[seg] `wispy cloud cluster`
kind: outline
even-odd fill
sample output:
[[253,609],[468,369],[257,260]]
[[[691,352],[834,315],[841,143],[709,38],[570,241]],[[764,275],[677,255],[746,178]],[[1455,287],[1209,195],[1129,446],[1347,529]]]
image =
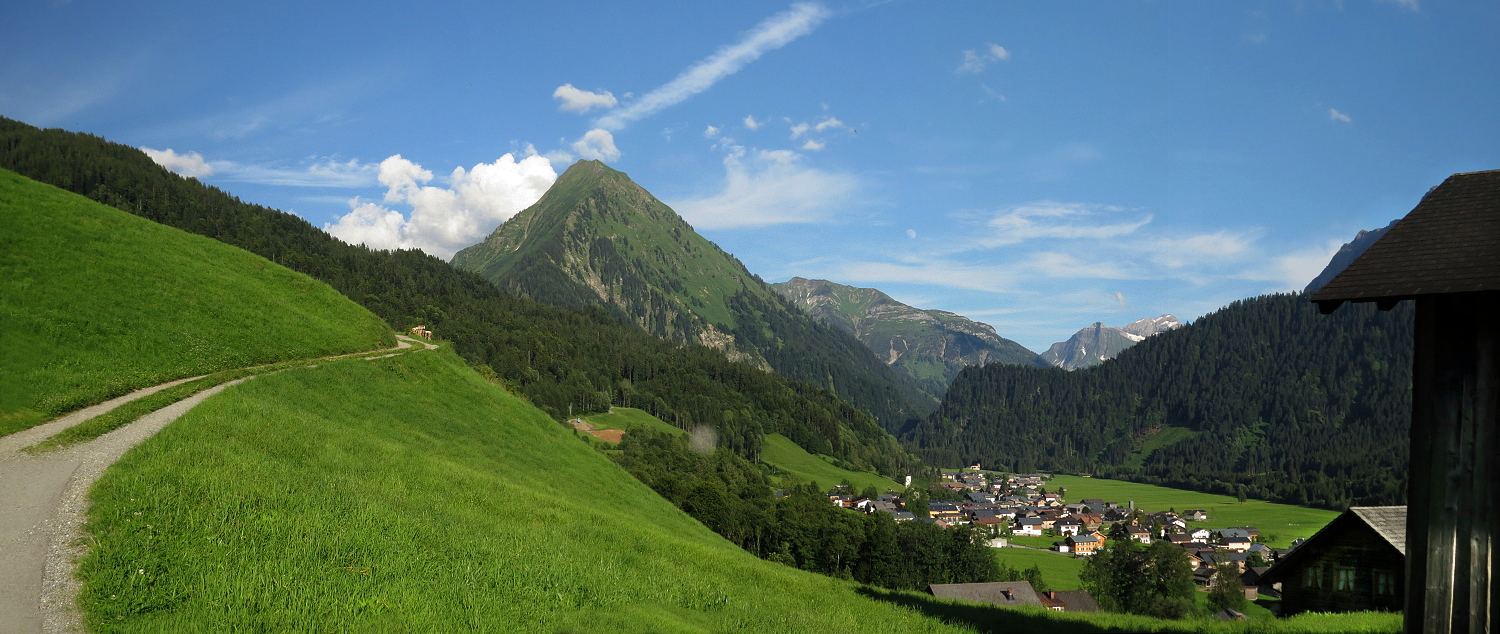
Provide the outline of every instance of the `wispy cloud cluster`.
[[[858,190],[858,179],[851,175],[827,172],[805,165],[805,157],[791,150],[749,150],[720,135],[714,146],[724,149],[725,185],[716,195],[672,201],[671,206],[697,228],[712,229],[767,226],[778,224],[823,222],[849,203]],[[708,131],[719,132],[711,126]]]
[[812,31],[832,13],[819,4],[799,3],[757,25],[740,41],[724,47],[709,57],[693,65],[666,84],[643,95],[633,102],[610,111],[594,121],[596,127],[611,130],[617,130],[704,91],[723,78],[733,74],[765,53],[779,48]]
[[216,176],[217,180],[281,186],[306,187],[363,187],[376,183],[377,166],[352,160],[342,162],[329,158],[312,157],[303,167],[291,168],[274,165],[249,164],[226,160],[208,161],[196,151],[179,154],[172,149],[160,150],[143,147],[142,151],[164,168],[184,176],[199,178]]
[[[808,269],[799,273],[864,285],[920,284],[966,291],[1031,295],[1047,292],[1058,281],[1081,287],[1136,281],[1175,281],[1205,288],[1231,280],[1251,280],[1268,283],[1268,289],[1297,290],[1320,271],[1340,245],[1336,242],[1289,252],[1283,245],[1262,243],[1263,231],[1257,228],[1188,232],[1153,226],[1153,215],[1116,205],[1038,200],[981,214],[965,214],[960,222],[968,227],[961,238],[934,238],[891,246],[889,250],[848,257],[835,256],[797,264]],[[917,234],[908,230],[907,237],[914,240]]]
[[619,101],[609,91],[602,91],[598,93],[578,89],[569,84],[564,84],[556,89],[553,94],[554,99],[560,99],[559,110],[583,113],[596,108],[614,108]]
[[388,188],[382,202],[402,204],[410,208],[409,216],[386,205],[356,197],[348,202],[352,210],[334,223],[324,224],[324,230],[346,242],[380,249],[417,248],[447,260],[459,249],[479,242],[497,226],[540,198],[558,177],[547,158],[535,154],[518,161],[508,152],[493,163],[481,163],[468,170],[458,166],[449,176],[447,187],[426,185],[434,179],[432,172],[398,154],[381,161],[378,170],[378,181]]
[[1151,221],[1151,215],[1145,215],[1137,219],[1115,222],[1111,219],[1101,223],[1079,221],[1110,216],[1127,210],[1116,206],[1040,201],[1000,211],[985,223],[989,233],[976,240],[979,246],[990,248],[1041,238],[1082,239],[1107,239],[1130,234]]
[[999,45],[991,44],[981,49],[971,49],[963,51],[963,62],[954,70],[961,74],[982,72],[988,65],[994,62],[1007,60],[1011,57],[1009,51]]
[[1352,119],[1349,115],[1334,108],[1330,107],[1328,111],[1330,120],[1334,121],[1338,121],[1346,123],[1352,123]]

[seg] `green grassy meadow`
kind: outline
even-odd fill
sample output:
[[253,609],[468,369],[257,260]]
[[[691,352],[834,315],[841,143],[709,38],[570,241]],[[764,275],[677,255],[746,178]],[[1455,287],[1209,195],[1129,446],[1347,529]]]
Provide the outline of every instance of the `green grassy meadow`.
[[1046,485],[1049,491],[1062,487],[1067,487],[1066,499],[1070,502],[1093,498],[1125,504],[1134,499],[1137,508],[1155,512],[1174,508],[1180,512],[1190,509],[1206,509],[1210,520],[1188,523],[1193,527],[1220,528],[1236,526],[1253,526],[1261,531],[1262,540],[1272,547],[1285,548],[1295,539],[1309,537],[1337,516],[1338,512],[1251,499],[1241,504],[1232,496],[1196,492],[1125,481],[1058,475]]
[[1013,569],[1022,570],[1037,565],[1042,572],[1042,577],[1050,590],[1074,590],[1083,589],[1078,575],[1082,569],[1083,560],[1077,559],[1068,554],[1022,548],[992,548],[997,560]]
[[395,343],[387,325],[374,315],[322,283],[232,246],[170,228],[0,169],[0,331],[7,333],[0,351],[0,436],[25,429],[61,414],[165,381],[233,368],[389,346]]
[[88,528],[94,547],[79,569],[86,586],[79,602],[95,632],[221,631],[787,631],[963,631],[886,602],[858,595],[852,584],[757,559],[702,527],[545,415],[468,370],[447,348],[372,361],[346,360],[256,378],[210,399],[127,455],[96,484]]
[[802,482],[817,482],[822,488],[830,488],[847,479],[860,491],[871,485],[880,492],[905,490],[903,486],[890,479],[870,473],[851,471],[836,466],[805,450],[789,439],[779,434],[767,434],[764,439],[761,460],[796,476]]
[[598,430],[619,430],[628,432],[634,427],[648,428],[675,434],[686,434],[686,431],[663,421],[647,412],[636,408],[620,407],[613,407],[611,412],[587,415],[582,418],[595,425]]

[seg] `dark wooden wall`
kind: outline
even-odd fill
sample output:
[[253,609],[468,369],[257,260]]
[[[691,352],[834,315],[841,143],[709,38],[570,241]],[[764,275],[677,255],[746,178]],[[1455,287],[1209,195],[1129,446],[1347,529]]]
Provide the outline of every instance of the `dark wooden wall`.
[[[1303,612],[1342,612],[1372,610],[1397,611],[1402,609],[1404,589],[1404,557],[1371,528],[1359,521],[1347,521],[1332,534],[1324,534],[1315,542],[1309,542],[1300,547],[1314,549],[1300,554],[1298,565],[1282,575],[1282,615],[1288,616]],[[1377,594],[1375,577],[1377,570],[1394,574],[1395,583],[1389,594]],[[1355,570],[1353,590],[1337,591],[1337,571],[1341,567]],[[1305,585],[1305,570],[1314,567],[1321,567],[1321,588],[1310,588]]]

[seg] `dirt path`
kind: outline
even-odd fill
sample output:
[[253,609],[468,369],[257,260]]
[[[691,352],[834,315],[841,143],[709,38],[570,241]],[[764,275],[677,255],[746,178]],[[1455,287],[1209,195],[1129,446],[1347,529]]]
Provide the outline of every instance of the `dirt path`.
[[[144,416],[130,424],[86,442],[62,450],[32,455],[20,450],[128,402],[200,377],[191,377],[144,389],[73,413],[54,421],[0,438],[0,634],[84,632],[75,602],[80,583],[73,575],[76,562],[84,555],[81,528],[88,512],[87,492],[100,475],[129,449],[146,440],[204,400],[250,378],[234,380],[209,389]],[[398,334],[397,352],[373,358],[383,358],[406,352],[416,342],[428,350],[439,347]]]

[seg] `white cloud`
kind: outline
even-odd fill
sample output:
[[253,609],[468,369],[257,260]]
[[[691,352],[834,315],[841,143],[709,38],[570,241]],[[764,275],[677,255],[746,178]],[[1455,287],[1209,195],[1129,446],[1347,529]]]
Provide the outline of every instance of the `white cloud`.
[[800,147],[805,150],[816,151],[824,149],[826,145],[822,142],[810,139]]
[[803,122],[792,126],[790,129],[791,133],[790,138],[795,140],[800,136],[806,133],[811,127],[808,123]]
[[434,178],[432,172],[398,155],[387,158],[379,166],[378,181],[387,187],[383,202],[405,204],[411,209],[409,218],[396,210],[357,197],[349,201],[351,211],[334,223],[324,224],[324,230],[346,242],[381,249],[416,248],[447,260],[459,249],[479,242],[498,225],[538,200],[557,177],[547,158],[535,154],[518,161],[508,152],[493,163],[475,165],[470,171],[458,166],[449,176],[447,188],[425,185]]
[[1274,282],[1283,290],[1301,290],[1323,270],[1342,246],[1340,240],[1330,240],[1320,247],[1307,248],[1271,258],[1267,266],[1257,270],[1250,271],[1241,276],[1247,279],[1262,280]]
[[843,122],[836,118],[829,117],[814,126],[814,130],[817,132],[822,132],[830,128],[837,129],[841,129],[847,127]]
[[744,127],[750,130],[758,130],[766,122],[762,121],[758,121],[751,115],[747,115],[743,120]]
[[290,169],[272,166],[242,164],[230,161],[216,161],[211,163],[222,180],[270,185],[304,187],[363,187],[375,184],[378,166],[362,163],[352,159],[346,162],[338,162],[328,157],[301,169]]
[[608,112],[595,121],[594,126],[609,130],[618,130],[635,121],[678,103],[706,90],[718,81],[736,72],[768,51],[777,49],[810,32],[832,13],[818,4],[799,3],[757,25],[740,41],[722,48],[707,58],[695,64],[666,84],[644,95],[632,103]]
[[1248,254],[1259,236],[1259,232],[1233,232],[1223,230],[1215,232],[1181,237],[1155,237],[1130,244],[1129,248],[1146,254],[1151,262],[1170,269],[1178,269],[1189,266],[1200,267],[1222,264]]
[[595,108],[614,108],[618,102],[611,92],[605,91],[598,93],[582,90],[574,87],[570,84],[565,84],[554,90],[553,97],[561,101],[559,105],[559,110],[583,113]]
[[1397,5],[1404,10],[1412,12],[1416,12],[1420,11],[1420,4],[1419,0],[1385,0],[1386,2]]
[[908,237],[913,239],[916,237],[917,233],[914,229],[907,229],[906,233]]
[[1340,121],[1346,123],[1352,123],[1351,117],[1347,114],[1330,107],[1329,110],[1329,116],[1331,121]]
[[1039,201],[1002,210],[986,223],[991,233],[976,240],[978,245],[987,248],[1017,243],[1038,238],[1087,239],[1106,239],[1130,234],[1151,221],[1151,216],[1147,215],[1137,220],[1121,222],[1080,222],[1126,210],[1115,206]]
[[719,128],[709,125],[702,134],[706,138],[712,139],[718,137],[720,132]]
[[621,153],[615,145],[612,134],[607,130],[596,128],[587,133],[572,145],[573,151],[583,158],[592,160],[613,161],[620,157]]
[[155,162],[168,170],[186,177],[201,178],[214,175],[214,168],[205,161],[201,154],[196,151],[178,155],[173,149],[159,150],[144,147],[140,150],[145,153]]
[[299,187],[363,187],[375,184],[377,166],[363,163],[353,159],[342,162],[327,157],[321,158],[311,157],[306,167],[292,168],[273,165],[246,164],[228,160],[208,161],[197,152],[177,153],[171,149],[161,150],[141,148],[154,161],[172,171],[187,176],[201,178],[215,175],[219,181],[243,182],[267,185]]
[[1010,53],[1004,47],[994,44],[989,44],[986,48],[979,50],[971,49],[963,51],[963,61],[955,71],[959,73],[977,73],[982,71],[991,63],[997,61],[1004,61],[1010,59]]
[[858,189],[857,179],[851,175],[831,173],[803,166],[799,155],[788,150],[760,151],[747,154],[742,148],[735,147],[725,159],[726,183],[722,191],[714,196],[672,202],[672,206],[695,227],[708,229],[764,226],[789,223],[811,223],[825,220],[835,211],[848,203]]

